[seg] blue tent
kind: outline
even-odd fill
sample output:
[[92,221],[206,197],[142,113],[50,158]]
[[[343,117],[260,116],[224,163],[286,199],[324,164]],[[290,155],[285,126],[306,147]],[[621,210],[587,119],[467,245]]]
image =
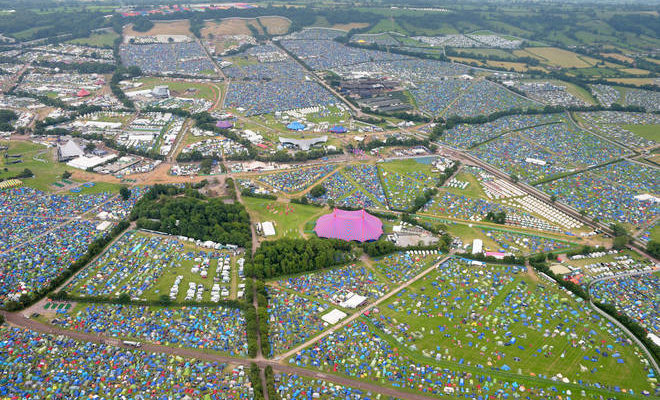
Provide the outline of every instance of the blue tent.
[[296,122],[289,123],[287,126],[287,129],[292,130],[299,131],[304,129],[305,127],[305,125],[301,123],[296,121]]
[[335,133],[339,134],[348,132],[348,131],[344,126],[340,125],[335,125],[337,126],[333,126],[330,130],[331,133]]

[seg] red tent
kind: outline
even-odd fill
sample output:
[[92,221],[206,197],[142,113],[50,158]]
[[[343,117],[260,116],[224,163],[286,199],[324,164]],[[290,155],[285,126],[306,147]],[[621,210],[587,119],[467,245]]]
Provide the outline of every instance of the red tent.
[[76,95],[78,97],[85,97],[90,95],[90,92],[89,92],[83,88],[79,90]]

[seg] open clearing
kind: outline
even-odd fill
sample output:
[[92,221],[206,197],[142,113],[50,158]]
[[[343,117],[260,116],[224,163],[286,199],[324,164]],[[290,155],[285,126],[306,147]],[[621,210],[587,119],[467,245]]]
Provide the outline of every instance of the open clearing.
[[274,16],[272,17],[259,17],[259,20],[266,29],[268,34],[273,35],[282,35],[287,33],[291,24],[291,21],[285,18]]
[[360,29],[365,28],[370,25],[367,23],[350,23],[346,24],[336,24],[331,26],[332,29],[335,29],[345,31],[349,31],[352,29]]
[[528,48],[523,51],[517,51],[513,53],[522,56],[528,53],[544,62],[551,65],[568,68],[586,68],[594,66],[598,61],[589,57],[581,56],[573,52],[553,47],[535,47],[533,48]]
[[313,206],[309,206],[279,202],[267,199],[262,199],[244,196],[242,199],[246,207],[253,218],[253,222],[258,222],[273,221],[276,233],[273,239],[283,237],[296,238],[300,238],[302,229],[308,221],[314,220],[319,216],[328,210]]
[[46,191],[52,190],[51,184],[56,181],[61,174],[67,169],[73,172],[75,169],[56,162],[55,159],[56,153],[55,148],[50,148],[29,142],[12,140],[11,142],[3,141],[0,144],[9,146],[8,154],[13,155],[22,155],[21,162],[13,164],[8,164],[5,158],[0,159],[0,179],[6,179],[15,176],[27,168],[33,172],[34,176],[31,178],[21,179],[25,185]]
[[487,63],[488,66],[500,68],[505,68],[508,70],[512,69],[517,72],[524,72],[528,70],[527,64],[523,63],[511,62],[496,61],[488,60]]
[[159,78],[143,78],[138,80],[144,84],[136,90],[141,90],[152,89],[156,86],[165,85],[169,88],[173,96],[178,96],[186,98],[200,98],[215,102],[218,98],[220,94],[217,89],[213,85],[201,82],[196,82],[177,80],[171,80]]
[[125,27],[123,32],[124,36],[143,36],[166,35],[191,35],[189,20],[183,20],[160,22],[155,22],[153,28],[146,32],[139,32],[132,29],[132,24]]
[[626,56],[622,54],[616,53],[601,53],[601,56],[605,57],[610,58],[616,59],[623,62],[633,63],[634,61],[635,60],[630,57]]
[[206,21],[204,26],[201,30],[202,37],[207,38],[211,35],[213,36],[234,35],[247,35],[251,36],[252,32],[248,26],[252,26],[261,32],[258,22],[254,19],[244,19],[233,18],[229,19],[225,19],[220,21]]
[[656,79],[654,78],[607,78],[606,80],[610,82],[628,84],[638,85],[655,84]]
[[90,37],[86,38],[80,38],[69,41],[69,43],[94,47],[107,48],[113,48],[114,40],[119,36],[114,32],[104,32],[90,35]]
[[622,125],[622,127],[642,137],[659,142],[660,142],[660,125]]

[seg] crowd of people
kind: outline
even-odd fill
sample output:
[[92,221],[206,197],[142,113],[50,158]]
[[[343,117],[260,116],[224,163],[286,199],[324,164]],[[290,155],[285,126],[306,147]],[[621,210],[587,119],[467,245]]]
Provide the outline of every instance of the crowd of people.
[[169,74],[202,75],[205,73],[214,73],[215,67],[200,44],[195,41],[187,41],[183,42],[136,44],[127,43],[122,44],[119,49],[122,65],[139,67],[142,72],[149,74]]
[[54,325],[83,332],[126,339],[145,340],[162,345],[212,350],[235,356],[245,356],[247,352],[246,325],[241,309],[229,308],[220,306],[211,308],[201,307],[155,308],[140,306],[113,304],[84,304],[80,311],[60,314],[52,321]]
[[4,378],[0,384],[0,395],[9,398],[59,399],[64,398],[121,398],[166,400],[171,398],[246,399],[253,398],[251,385],[242,367],[228,368],[226,364],[214,362],[205,362],[168,355],[149,353],[137,350],[128,350],[108,345],[102,345],[39,333],[25,329],[5,326],[0,327],[0,370]]
[[658,203],[652,199],[640,199],[635,196],[647,194],[658,195],[657,169],[632,161],[625,160],[585,172],[558,179],[541,185],[540,188],[546,193],[557,196],[559,200],[578,210],[583,210],[588,216],[607,222],[623,222],[638,226],[650,223],[660,211]]

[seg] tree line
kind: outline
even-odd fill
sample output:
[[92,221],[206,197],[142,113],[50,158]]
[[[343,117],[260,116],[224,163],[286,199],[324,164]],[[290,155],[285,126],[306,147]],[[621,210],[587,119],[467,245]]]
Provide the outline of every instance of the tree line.
[[336,239],[330,239],[312,238],[308,240],[302,239],[295,239],[284,238],[273,241],[262,242],[254,256],[252,263],[246,266],[246,275],[262,279],[266,279],[279,276],[311,271],[345,263],[352,260],[351,249],[351,243]]

